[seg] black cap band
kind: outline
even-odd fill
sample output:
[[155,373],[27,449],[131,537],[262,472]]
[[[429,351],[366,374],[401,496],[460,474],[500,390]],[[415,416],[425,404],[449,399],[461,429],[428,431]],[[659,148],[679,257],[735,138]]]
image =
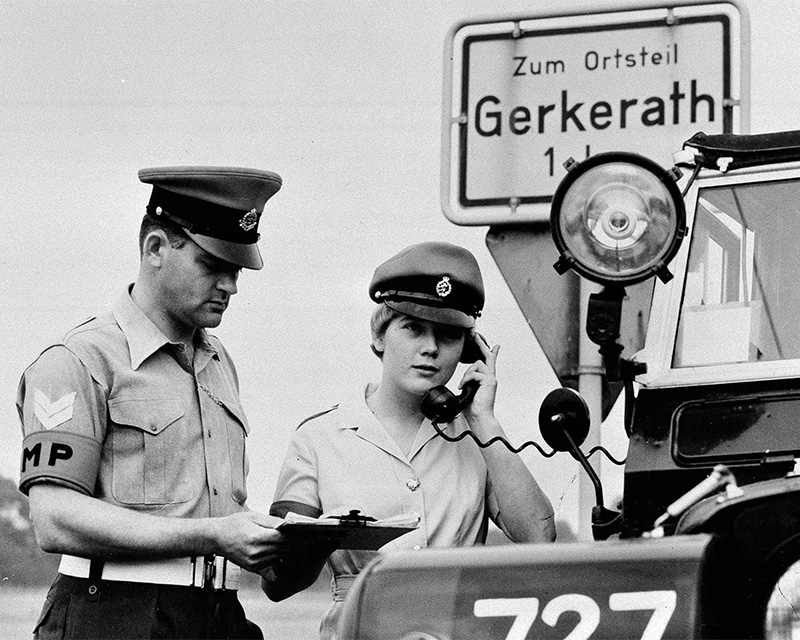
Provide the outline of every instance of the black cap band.
[[[474,318],[480,317],[482,309],[474,304],[474,296],[470,290],[462,286],[443,295],[425,293],[421,291],[437,291],[437,285],[442,284],[443,276],[413,276],[383,283],[385,290],[375,291],[374,296],[376,301],[407,301],[430,306],[455,309]],[[450,289],[449,285],[445,290]]]
[[[151,216],[158,217],[163,216],[175,222],[192,233],[198,234],[242,244],[257,243],[260,234],[256,231],[260,215],[255,210],[248,212],[230,208],[187,196],[182,195],[154,186],[147,211]],[[240,219],[240,225],[221,224],[219,222],[232,219]]]

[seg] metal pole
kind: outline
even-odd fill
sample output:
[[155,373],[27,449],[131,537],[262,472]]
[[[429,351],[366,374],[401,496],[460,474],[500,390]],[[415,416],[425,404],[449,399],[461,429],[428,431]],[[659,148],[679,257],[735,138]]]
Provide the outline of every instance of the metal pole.
[[[590,429],[582,449],[588,451],[601,443],[602,402],[602,386],[603,364],[598,345],[590,341],[585,332],[589,295],[600,290],[601,286],[581,278],[580,285],[579,361],[578,366],[578,382],[579,392],[586,402],[590,413]],[[580,469],[578,482],[579,492],[578,539],[588,541],[593,540],[591,525],[591,512],[596,503],[595,488],[589,476]],[[594,456],[589,462],[602,481],[599,456]]]

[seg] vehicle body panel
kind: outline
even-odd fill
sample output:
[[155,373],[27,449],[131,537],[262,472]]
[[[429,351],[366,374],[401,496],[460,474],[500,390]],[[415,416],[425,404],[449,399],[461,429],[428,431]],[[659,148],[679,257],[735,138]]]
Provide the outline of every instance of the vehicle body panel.
[[662,628],[664,638],[682,638],[694,635],[700,568],[710,536],[699,535],[632,542],[615,541],[553,545],[535,544],[458,549],[431,549],[387,555],[374,562],[362,573],[348,598],[348,607],[340,628],[344,637],[376,638],[413,638],[424,632],[436,638],[516,638],[567,637],[573,630],[580,637],[641,637],[653,618]]

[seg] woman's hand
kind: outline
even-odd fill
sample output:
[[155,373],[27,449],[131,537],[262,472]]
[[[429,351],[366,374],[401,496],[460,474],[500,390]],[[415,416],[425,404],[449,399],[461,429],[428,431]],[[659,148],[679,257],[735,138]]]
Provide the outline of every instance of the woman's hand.
[[[492,489],[488,502],[490,516],[511,540],[517,542],[552,542],[555,538],[554,512],[551,503],[519,456],[497,442],[488,447],[479,448],[485,461]],[[475,381],[480,385],[471,405],[464,409],[463,414],[476,437],[485,443],[497,437],[507,440],[504,430],[494,415],[494,404],[497,386],[495,374],[499,344],[491,348],[483,337],[473,331],[473,336],[486,362],[478,361],[467,369],[459,386]]]
[[481,353],[481,359],[472,364],[465,372],[459,385],[459,389],[463,389],[464,385],[468,383],[477,383],[479,387],[472,402],[464,409],[464,416],[471,425],[488,420],[494,420],[494,406],[497,386],[496,371],[496,360],[501,346],[497,344],[490,348],[485,338],[473,329],[467,339],[475,342]]

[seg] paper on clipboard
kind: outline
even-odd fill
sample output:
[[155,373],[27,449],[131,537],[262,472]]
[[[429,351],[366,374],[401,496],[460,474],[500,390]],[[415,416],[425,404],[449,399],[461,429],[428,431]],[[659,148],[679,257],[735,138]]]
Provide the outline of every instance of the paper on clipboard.
[[357,511],[351,511],[349,515],[314,518],[290,512],[286,514],[283,521],[276,526],[277,530],[292,536],[308,537],[309,541],[335,540],[338,542],[337,548],[355,550],[376,550],[396,538],[416,529],[419,523],[419,515],[402,515],[379,520],[360,515]]

